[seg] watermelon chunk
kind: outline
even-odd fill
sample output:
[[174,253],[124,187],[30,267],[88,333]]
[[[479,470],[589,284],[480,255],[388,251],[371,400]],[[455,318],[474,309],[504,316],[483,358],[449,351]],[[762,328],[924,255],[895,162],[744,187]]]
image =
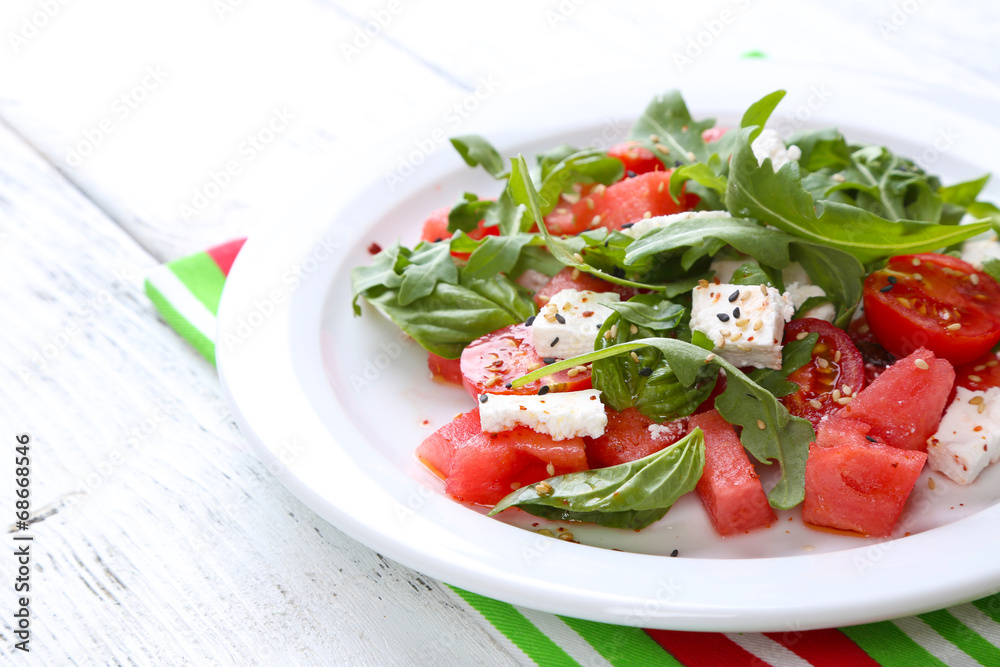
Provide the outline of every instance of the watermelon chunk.
[[[929,350],[921,348],[909,356],[896,362],[856,396],[840,414],[843,418],[861,421],[871,427],[869,434],[891,446],[903,449],[926,451],[927,439],[935,433],[953,386],[955,375],[954,369],[948,361],[938,358]],[[919,361],[928,368],[918,367]]]
[[768,525],[776,519],[757,474],[732,426],[723,419],[716,410],[711,410],[689,418],[689,430],[701,427],[705,438],[705,465],[702,477],[697,486],[698,493],[717,531],[724,536],[745,532]]
[[453,384],[459,386],[463,386],[463,378],[460,366],[460,359],[447,359],[428,351],[428,367],[431,372],[433,379],[449,384]]
[[816,443],[811,444],[806,468],[805,493],[802,514],[806,524],[854,532],[868,536],[886,537],[890,536],[928,456],[924,452],[899,448],[868,440],[871,429],[867,423],[851,419],[835,417],[824,421],[820,426]]
[[471,503],[494,505],[516,488],[554,476],[588,469],[583,438],[573,438],[556,442],[547,435],[522,427],[501,433],[482,433],[478,408],[458,417],[424,440],[417,450],[417,455],[426,465],[445,479],[445,491],[457,499]]
[[588,461],[592,469],[603,468],[634,461],[659,451],[676,442],[687,433],[687,419],[683,418],[660,425],[634,408],[629,408],[623,411],[607,410],[608,423],[602,436],[598,438],[585,438]]
[[[626,301],[636,294],[636,290],[630,287],[614,284],[587,273],[581,272],[570,267],[565,267],[549,280],[547,284],[542,287],[534,297],[535,302],[541,309],[556,294],[565,289],[573,289],[579,291],[590,291],[602,293],[607,292],[619,293],[621,301]],[[576,271],[576,277],[572,277]]]
[[670,171],[654,171],[628,178],[605,188],[595,187],[571,208],[577,224],[585,229],[599,227],[620,231],[623,225],[636,222],[644,217],[668,215],[692,209],[700,201],[697,196],[689,193],[682,193],[678,202],[674,202],[669,192]]

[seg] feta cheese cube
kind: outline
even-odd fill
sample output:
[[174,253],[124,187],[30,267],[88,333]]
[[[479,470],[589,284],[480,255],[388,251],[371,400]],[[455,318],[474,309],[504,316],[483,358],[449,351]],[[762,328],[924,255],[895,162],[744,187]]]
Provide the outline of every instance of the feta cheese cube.
[[1000,388],[993,387],[985,391],[974,391],[958,386],[955,400],[947,409],[936,432],[928,441],[928,463],[931,469],[942,473],[959,484],[967,485],[973,482],[986,466],[1000,459]]
[[795,145],[786,147],[779,133],[772,129],[763,129],[758,136],[751,144],[751,150],[761,166],[766,158],[770,158],[775,172],[781,167],[791,161],[801,159],[801,150]]
[[597,334],[604,322],[614,311],[604,304],[619,302],[620,296],[615,292],[602,293],[584,290],[565,289],[553,295],[545,307],[541,308],[531,327],[533,344],[539,356],[564,359],[594,351],[594,345]]
[[705,334],[714,344],[714,352],[736,366],[780,369],[784,323],[792,318],[794,309],[790,299],[772,287],[706,283],[693,289],[691,329]]
[[710,268],[714,272],[716,277],[723,283],[727,283],[731,281],[737,269],[745,264],[750,263],[757,264],[756,260],[748,257],[747,259],[713,259]]
[[591,389],[572,392],[552,392],[541,395],[484,394],[480,398],[479,414],[483,431],[494,433],[510,430],[518,426],[525,426],[537,432],[550,435],[553,440],[558,441],[576,437],[599,437],[603,435],[608,421],[604,406],[600,399],[601,391]]
[[963,244],[961,258],[976,267],[981,269],[984,262],[990,259],[1000,259],[1000,244],[995,233],[985,238],[978,237],[968,240]]
[[654,229],[665,227],[675,222],[693,219],[720,218],[728,218],[732,217],[728,211],[689,211],[668,215],[640,219],[627,228],[622,229],[622,233],[635,239],[639,238]]
[[[798,310],[805,303],[808,298],[815,297],[826,297],[825,291],[818,286],[809,284],[801,284],[797,282],[786,283],[786,293],[791,300],[795,309]],[[828,302],[815,307],[801,314],[800,317],[805,317],[821,319],[832,323],[836,315],[836,310],[832,303]]]

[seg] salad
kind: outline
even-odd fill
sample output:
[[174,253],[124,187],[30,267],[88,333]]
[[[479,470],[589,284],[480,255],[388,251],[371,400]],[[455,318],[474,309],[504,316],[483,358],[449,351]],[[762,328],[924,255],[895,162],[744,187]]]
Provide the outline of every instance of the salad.
[[[362,297],[428,351],[428,366],[436,378],[465,388],[471,407],[419,444],[417,454],[458,501],[491,506],[491,515],[516,508],[540,517],[639,530],[662,518],[681,495],[697,492],[719,534],[732,535],[773,525],[776,510],[800,506],[807,525],[868,536],[890,536],[925,465],[941,473],[941,483],[969,484],[1000,455],[1000,242],[1000,208],[978,199],[989,176],[946,186],[914,162],[883,147],[850,142],[835,129],[803,130],[784,138],[765,125],[785,93],[777,90],[751,105],[736,128],[694,119],[677,91],[655,97],[633,126],[627,140],[606,150],[558,145],[529,161],[522,155],[506,159],[484,138],[468,134],[451,141],[469,167],[482,168],[498,181],[494,193],[458,193],[455,205],[429,213],[416,247],[372,245],[373,261],[352,271],[355,315]],[[769,465],[779,471],[766,490],[759,472]]]

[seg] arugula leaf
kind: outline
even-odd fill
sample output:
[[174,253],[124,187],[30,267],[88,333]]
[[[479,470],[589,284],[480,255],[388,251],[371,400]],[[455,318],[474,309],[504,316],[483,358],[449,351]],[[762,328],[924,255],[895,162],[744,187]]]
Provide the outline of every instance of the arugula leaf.
[[746,262],[736,269],[729,283],[736,285],[750,285],[771,284],[770,278],[760,265],[755,262]]
[[707,163],[699,162],[694,164],[681,166],[671,174],[669,182],[669,192],[674,202],[679,202],[679,197],[684,184],[691,179],[720,195],[724,197],[727,187],[727,181],[725,177],[718,175]]
[[782,347],[782,366],[781,370],[769,369],[757,369],[748,374],[752,380],[778,398],[796,393],[800,387],[796,383],[788,381],[786,377],[812,361],[812,352],[818,341],[819,333],[813,332],[803,339],[790,341]]
[[871,262],[893,255],[932,251],[981,233],[990,227],[985,223],[957,226],[906,220],[893,222],[853,205],[827,200],[816,201],[802,186],[799,165],[792,163],[790,168],[775,172],[770,167],[759,167],[750,147],[750,137],[754,128],[745,128],[738,132],[738,148],[732,160],[726,197],[727,208],[735,215],[754,218],[811,242],[836,248],[853,255],[861,262]]
[[804,497],[804,478],[809,443],[815,439],[815,432],[807,420],[792,416],[774,396],[730,363],[696,345],[669,338],[647,338],[617,345],[549,365],[519,378],[511,383],[515,388],[562,370],[651,346],[660,350],[681,383],[687,386],[694,385],[706,364],[714,364],[726,371],[727,389],[715,399],[715,407],[727,422],[742,427],[741,443],[761,463],[770,464],[771,460],[777,461],[781,469],[781,478],[768,494],[770,505],[786,510],[800,503]]
[[554,210],[558,203],[560,195],[569,189],[575,183],[600,183],[609,185],[619,181],[625,168],[620,160],[608,156],[606,152],[597,150],[586,150],[572,154],[550,168],[544,177],[538,192],[540,199],[540,211],[543,216]]
[[680,322],[684,313],[684,308],[667,300],[662,299],[655,295],[640,294],[624,302],[614,302],[606,305],[618,313],[627,323],[648,328],[654,331],[664,332],[675,328]]
[[987,173],[982,177],[954,184],[950,186],[941,187],[937,192],[944,202],[967,208],[976,201],[977,198],[991,177],[991,174]]
[[489,173],[497,179],[501,179],[507,176],[505,161],[495,147],[486,139],[478,135],[464,135],[450,138],[451,143],[459,153],[465,162],[472,167],[481,166]]
[[459,201],[450,210],[448,216],[448,232],[460,231],[469,232],[477,228],[479,222],[485,218],[486,214],[496,203],[489,200],[480,200],[477,195],[466,192]]
[[992,258],[984,260],[982,270],[1000,284],[1000,260]]
[[675,163],[688,164],[707,161],[712,152],[706,145],[701,136],[703,131],[714,126],[714,120],[695,121],[691,116],[679,92],[674,90],[657,97],[650,103],[632,127],[628,139],[638,141],[651,151],[667,166]]
[[[626,265],[647,261],[651,257],[672,257],[675,251],[685,250],[680,258],[680,265],[687,270],[704,254],[715,254],[722,245],[728,244],[741,253],[755,258],[761,266],[760,270],[768,276],[768,280],[759,280],[782,288],[780,276],[766,267],[782,270],[793,260],[802,264],[813,283],[821,287],[838,307],[838,323],[852,314],[861,297],[865,268],[857,259],[846,252],[740,218],[721,217],[680,220],[645,235],[627,247],[624,260]],[[721,244],[711,245],[716,238]]]
[[741,120],[740,128],[745,128],[756,126],[763,127],[777,106],[786,95],[786,91],[782,90],[777,90],[767,95],[751,105],[744,114]]
[[[798,162],[801,169],[812,171],[817,171],[822,169],[841,170],[849,166],[851,159],[851,152],[845,139],[841,133],[833,127],[816,130],[809,130],[794,132],[787,138],[787,144],[797,146],[801,151],[801,156]],[[826,174],[828,184],[835,182]]]
[[523,155],[519,155],[515,158],[511,158],[511,173],[507,191],[514,203],[524,206],[525,214],[522,223],[538,222],[538,229],[552,255],[565,266],[574,267],[584,272],[596,275],[609,282],[632,287],[661,291],[662,286],[627,280],[616,275],[602,271],[582,260],[581,251],[587,243],[581,237],[557,238],[550,233],[543,222],[542,205],[541,198],[532,181]]
[[534,515],[554,520],[588,521],[605,526],[639,530],[660,519],[681,496],[695,489],[703,471],[705,460],[704,432],[696,428],[682,439],[660,451],[636,461],[602,469],[567,474],[551,478],[541,483],[520,488],[500,501],[488,515],[492,516],[510,507],[517,507]]

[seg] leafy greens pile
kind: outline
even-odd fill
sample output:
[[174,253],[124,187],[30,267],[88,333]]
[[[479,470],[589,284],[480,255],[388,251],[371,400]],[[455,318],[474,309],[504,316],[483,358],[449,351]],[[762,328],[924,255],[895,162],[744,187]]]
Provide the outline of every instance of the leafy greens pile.
[[[601,329],[593,353],[549,365],[515,381],[515,387],[582,363],[593,362],[593,383],[609,406],[618,410],[633,407],[660,423],[691,414],[710,394],[722,369],[728,383],[714,405],[727,421],[742,428],[741,442],[757,461],[781,466],[781,478],[767,496],[774,507],[789,508],[802,501],[808,444],[816,436],[808,421],[790,415],[777,398],[798,390],[786,376],[809,361],[816,335],[785,346],[782,371],[759,370],[747,375],[709,352],[712,343],[688,330],[690,291],[701,279],[711,278],[713,257],[747,258],[732,281],[742,284],[770,284],[783,291],[782,270],[797,261],[836,309],[836,324],[845,328],[861,299],[863,278],[894,255],[942,250],[1000,225],[1000,208],[977,200],[989,176],[945,187],[915,163],[879,146],[850,143],[834,128],[796,132],[787,140],[801,149],[802,157],[775,170],[769,158],[759,165],[751,146],[785,93],[777,90],[750,106],[738,127],[707,143],[701,136],[715,121],[695,121],[677,91],[656,97],[635,123],[628,138],[646,147],[673,171],[669,190],[675,201],[683,189],[701,198],[696,209],[730,214],[674,222],[637,238],[599,228],[564,238],[552,235],[542,220],[587,185],[610,185],[622,179],[624,165],[605,151],[561,145],[537,156],[532,168],[521,154],[507,160],[484,138],[470,134],[451,141],[468,166],[484,168],[503,188],[495,199],[464,193],[448,214],[449,238],[405,248],[397,242],[351,273],[356,316],[361,296],[430,352],[453,360],[473,340],[536,314],[531,292],[516,282],[529,269],[552,277],[565,266],[646,292],[612,307],[616,312]],[[703,442],[699,431],[657,454],[623,466],[552,478],[553,494],[541,497],[533,486],[513,492],[494,511],[515,505],[540,516],[570,518],[638,529],[660,518],[680,494],[694,487],[703,467]],[[468,235],[482,221],[499,233],[475,240]],[[967,215],[977,220],[959,225]]]

